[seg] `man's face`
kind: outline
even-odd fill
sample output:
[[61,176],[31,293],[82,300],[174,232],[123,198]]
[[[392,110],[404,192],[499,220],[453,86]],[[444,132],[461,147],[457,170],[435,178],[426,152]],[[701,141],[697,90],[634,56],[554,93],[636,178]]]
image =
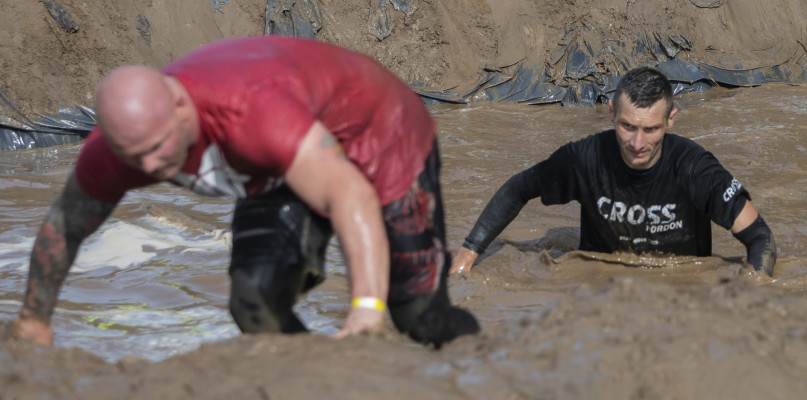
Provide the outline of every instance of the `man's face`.
[[170,179],[180,171],[187,157],[187,151],[190,143],[182,129],[182,124],[176,115],[160,121],[144,135],[132,135],[132,139],[126,140],[125,136],[121,135],[110,146],[114,153],[126,164],[143,172],[160,181]]
[[[622,159],[630,168],[641,170],[651,168],[660,158],[663,139],[667,129],[672,127],[677,109],[672,109],[668,117],[666,100],[662,99],[656,102],[650,108],[640,108],[630,102],[624,93],[620,98],[609,101],[609,114],[614,125]],[[613,101],[621,102],[616,112]]]

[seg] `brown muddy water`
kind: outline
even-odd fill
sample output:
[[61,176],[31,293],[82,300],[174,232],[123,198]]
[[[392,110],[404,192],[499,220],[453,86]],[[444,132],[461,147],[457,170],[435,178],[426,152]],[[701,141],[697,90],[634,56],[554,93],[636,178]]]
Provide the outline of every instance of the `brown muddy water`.
[[[483,325],[483,337],[444,347],[439,362],[431,358],[418,374],[453,378],[462,394],[475,398],[521,398],[543,393],[550,398],[592,398],[598,391],[619,397],[654,397],[683,377],[697,384],[655,398],[692,398],[688,394],[786,395],[806,388],[798,372],[807,371],[807,224],[802,220],[807,204],[807,87],[772,85],[758,88],[718,89],[675,97],[679,111],[673,132],[693,139],[712,152],[749,189],[754,203],[771,227],[779,248],[779,260],[772,280],[743,266],[744,248],[727,231],[713,225],[714,257],[649,258],[623,254],[611,255],[577,252],[579,207],[575,204],[547,207],[533,200],[492,246],[472,273],[450,279],[453,300],[476,313]],[[57,347],[80,347],[111,362],[131,356],[156,362],[240,334],[227,312],[230,200],[202,198],[178,188],[162,185],[130,193],[105,225],[85,243],[62,292],[54,319]],[[606,106],[576,108],[506,104],[431,107],[438,124],[443,162],[442,180],[450,245],[456,250],[493,192],[511,175],[540,161],[561,145],[610,127]],[[17,313],[27,277],[28,256],[36,230],[71,169],[81,145],[0,153],[0,321],[10,321]],[[334,241],[328,251],[329,280],[302,299],[295,309],[310,328],[322,336],[336,332],[347,310],[345,266]],[[745,375],[764,379],[768,386],[750,386]],[[710,389],[713,382],[731,383],[731,389]],[[551,382],[562,382],[563,388],[547,393]],[[632,381],[630,388],[620,389],[620,380]]]

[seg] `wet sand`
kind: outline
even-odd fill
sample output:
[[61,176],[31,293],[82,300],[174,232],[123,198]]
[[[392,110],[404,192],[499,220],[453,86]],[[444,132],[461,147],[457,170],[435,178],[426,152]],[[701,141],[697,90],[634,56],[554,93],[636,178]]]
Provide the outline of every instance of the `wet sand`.
[[[483,325],[483,334],[458,340],[435,352],[388,330],[373,337],[334,341],[326,336],[336,331],[347,310],[345,266],[334,245],[328,250],[328,281],[301,300],[295,310],[315,333],[301,336],[241,336],[227,314],[230,200],[202,198],[169,186],[159,186],[132,193],[84,247],[63,291],[55,319],[57,348],[49,350],[7,341],[0,343],[0,398],[390,398],[558,399],[599,398],[799,398],[807,387],[802,377],[807,370],[807,227],[801,219],[807,204],[807,135],[807,87],[772,85],[734,90],[718,89],[676,97],[680,111],[673,132],[692,138],[709,150],[748,188],[755,204],[774,231],[780,256],[772,279],[743,266],[744,248],[726,230],[713,226],[714,257],[649,257],[621,254],[609,255],[577,251],[579,207],[575,204],[547,207],[533,200],[493,245],[472,273],[450,279],[452,299],[476,313]],[[513,174],[544,158],[560,145],[610,127],[606,107],[572,108],[507,104],[431,107],[438,124],[443,163],[442,179],[450,246],[456,250],[495,189]],[[0,255],[0,325],[9,322],[17,312],[27,276],[27,258],[37,227],[70,171],[80,144],[61,147],[0,154]]]

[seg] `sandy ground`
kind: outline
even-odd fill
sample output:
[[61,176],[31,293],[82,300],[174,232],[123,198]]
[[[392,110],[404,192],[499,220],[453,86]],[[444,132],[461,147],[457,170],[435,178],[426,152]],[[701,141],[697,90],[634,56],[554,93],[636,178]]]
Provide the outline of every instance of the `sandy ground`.
[[[227,398],[262,399],[308,398],[395,399],[430,398],[524,399],[528,398],[798,398],[807,388],[802,377],[807,370],[807,332],[801,323],[807,318],[807,301],[748,283],[763,276],[731,280],[745,272],[728,268],[727,279],[716,275],[714,285],[693,287],[658,284],[638,276],[613,278],[600,286],[578,290],[549,311],[474,337],[463,338],[437,352],[414,344],[391,332],[337,342],[318,335],[242,337],[153,364],[131,358],[110,364],[82,350],[36,348],[0,337],[0,400],[38,398],[79,399]],[[805,48],[807,8],[802,0],[732,1],[714,9],[695,6],[706,1],[558,0],[541,1],[457,0],[412,1],[419,8],[409,16],[388,6],[393,33],[381,42],[367,30],[370,8],[366,0],[323,0],[319,3],[325,16],[318,38],[372,55],[408,82],[421,82],[428,88],[443,89],[471,82],[483,71],[523,60],[533,66],[547,65],[564,34],[574,27],[578,42],[631,45],[642,33],[685,34],[692,39],[692,49],[678,54],[681,59],[763,66],[792,56]],[[161,66],[200,45],[223,37],[263,34],[265,0],[230,0],[216,13],[208,0],[150,0],[60,1],[79,29],[71,33],[54,22],[42,1],[4,1],[0,18],[0,91],[25,114],[48,113],[70,105],[92,105],[94,89],[105,73],[120,65],[134,63]],[[587,353],[588,341],[613,344]],[[623,67],[615,62],[596,66],[613,72]],[[516,367],[533,366],[528,370],[507,370],[509,356]],[[635,326],[629,335],[610,327]],[[137,29],[142,17],[149,21],[149,30]],[[466,306],[474,297],[460,293],[458,297]]]

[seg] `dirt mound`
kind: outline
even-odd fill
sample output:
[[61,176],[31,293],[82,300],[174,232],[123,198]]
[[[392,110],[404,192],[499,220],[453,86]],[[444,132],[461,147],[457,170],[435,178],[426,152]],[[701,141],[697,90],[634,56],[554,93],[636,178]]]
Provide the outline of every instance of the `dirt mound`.
[[[704,63],[735,72],[753,70],[769,79],[804,80],[807,60],[803,25],[807,12],[802,0],[776,0],[769,2],[711,2],[715,8],[703,8],[703,1],[690,1],[554,0],[539,2],[524,0],[497,2],[481,0],[395,1],[408,7],[399,11],[384,1],[374,3],[363,0],[319,0],[318,5],[323,17],[316,38],[359,51],[378,59],[406,81],[436,92],[452,88],[460,94],[469,93],[485,74],[518,63],[549,76],[553,84],[565,84],[590,75],[594,80],[620,73],[640,63],[654,64],[671,59]],[[159,67],[205,43],[227,37],[264,34],[267,0],[193,1],[104,0],[99,2],[63,1],[4,2],[1,18],[0,65],[4,72],[0,90],[24,115],[53,113],[63,107],[92,106],[95,88],[102,77],[114,67],[135,62]],[[379,11],[370,4],[384,6],[390,35],[380,41],[371,25]],[[64,12],[60,15],[73,23],[66,27],[53,17],[55,7]],[[288,6],[293,0],[268,2]],[[7,117],[14,113],[0,108]]]

